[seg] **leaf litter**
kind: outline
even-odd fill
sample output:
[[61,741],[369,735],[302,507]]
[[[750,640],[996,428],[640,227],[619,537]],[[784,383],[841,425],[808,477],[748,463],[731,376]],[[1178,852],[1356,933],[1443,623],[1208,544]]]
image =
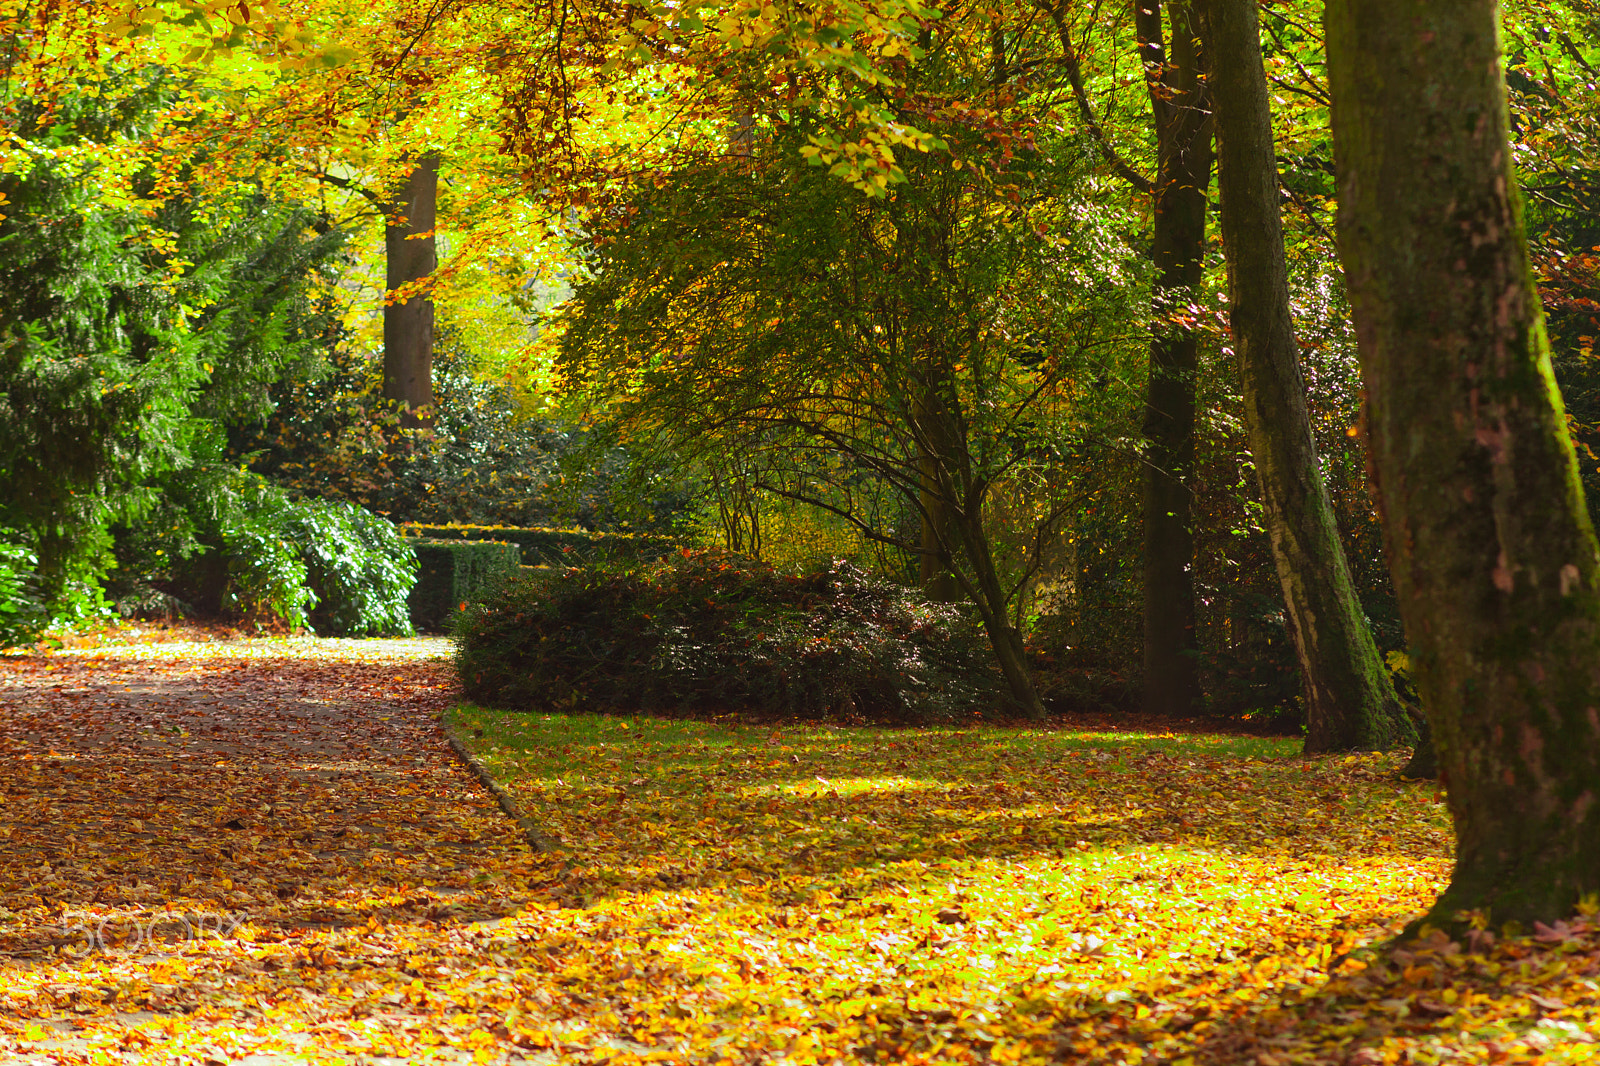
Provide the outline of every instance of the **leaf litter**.
[[1519,936],[1483,929],[1461,944],[1436,934],[1391,950],[1383,945],[1442,888],[1451,855],[1447,820],[1434,788],[1395,781],[1396,756],[1295,757],[1287,740],[988,728],[884,730],[448,710],[448,723],[554,846],[538,854],[446,743],[438,719],[456,700],[443,642],[295,639],[129,643],[7,657],[0,666],[0,1051],[8,1061],[78,1063],[689,1062],[1188,1063],[1592,1062],[1600,937],[1587,914]]

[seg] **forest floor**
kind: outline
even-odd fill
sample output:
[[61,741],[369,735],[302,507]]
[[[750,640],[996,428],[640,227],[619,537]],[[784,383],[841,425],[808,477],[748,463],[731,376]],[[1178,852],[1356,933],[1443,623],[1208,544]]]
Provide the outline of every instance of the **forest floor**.
[[[445,642],[218,638],[216,633],[144,629],[69,648],[0,657],[0,1058],[9,1063],[705,1063],[1018,1062],[1193,1063],[1580,1062],[1600,1060],[1600,934],[1585,917],[1529,933],[1382,946],[1435,895],[1450,865],[1448,825],[1433,787],[1397,781],[1398,756],[1297,757],[1292,740],[1080,727],[889,730],[505,713],[458,706]],[[536,827],[546,849],[538,852],[449,745],[441,715]]]

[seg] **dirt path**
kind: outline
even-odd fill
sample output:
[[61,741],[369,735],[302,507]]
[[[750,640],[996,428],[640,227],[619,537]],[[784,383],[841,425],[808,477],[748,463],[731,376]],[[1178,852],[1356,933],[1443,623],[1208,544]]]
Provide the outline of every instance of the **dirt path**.
[[455,692],[445,641],[278,640],[146,644],[0,658],[0,1055],[6,1062],[364,1062],[429,1056],[471,1061],[468,1035],[492,1023],[441,994],[452,953],[468,957],[485,921],[515,912],[541,861],[446,742],[437,717]]

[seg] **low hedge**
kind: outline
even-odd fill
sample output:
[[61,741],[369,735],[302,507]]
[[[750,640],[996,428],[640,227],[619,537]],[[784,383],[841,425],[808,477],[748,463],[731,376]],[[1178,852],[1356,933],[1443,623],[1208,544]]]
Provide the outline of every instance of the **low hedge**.
[[984,634],[953,606],[925,602],[916,592],[872,577],[840,560],[804,576],[780,575],[764,564],[723,552],[684,552],[656,565],[628,570],[601,566],[562,569],[512,582],[466,610],[456,625],[457,666],[467,697],[487,705],[533,711],[578,706],[597,711],[730,712],[769,717],[826,717],[904,723],[946,721],[993,709],[997,702],[998,678]]
[[657,535],[605,533],[576,529],[533,528],[455,524],[447,525],[407,525],[400,526],[403,536],[441,540],[497,541],[515,544],[521,551],[523,564],[531,566],[548,565],[568,566],[609,558],[637,562],[655,561],[678,548],[671,538]]
[[407,542],[415,548],[421,572],[408,600],[412,623],[419,628],[438,629],[446,627],[450,619],[467,605],[492,593],[519,574],[521,554],[516,545],[502,542],[475,540],[428,540],[407,538]]

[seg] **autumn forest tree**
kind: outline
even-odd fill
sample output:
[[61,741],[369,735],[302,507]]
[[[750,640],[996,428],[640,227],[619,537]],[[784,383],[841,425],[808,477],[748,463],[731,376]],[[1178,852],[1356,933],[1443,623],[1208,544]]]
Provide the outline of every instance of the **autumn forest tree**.
[[1453,5],[1349,1],[1329,3],[1327,17],[1340,187],[1340,246],[1352,294],[1367,395],[1366,424],[1390,561],[1455,823],[1458,849],[1452,882],[1428,918],[1454,924],[1460,911],[1481,910],[1498,919],[1554,919],[1600,887],[1600,856],[1591,784],[1596,780],[1596,628],[1600,610],[1600,552],[1584,501],[1525,240],[1525,216],[1512,163],[1497,4],[1489,0]]

